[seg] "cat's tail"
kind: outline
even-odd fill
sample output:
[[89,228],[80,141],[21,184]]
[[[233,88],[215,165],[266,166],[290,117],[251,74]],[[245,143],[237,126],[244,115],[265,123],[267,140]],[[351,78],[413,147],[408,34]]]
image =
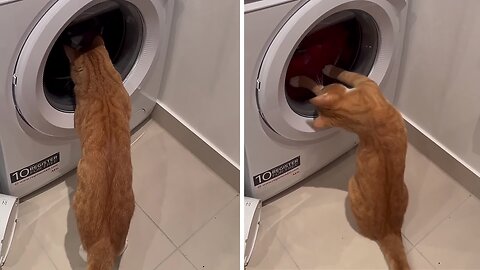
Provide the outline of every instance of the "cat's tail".
[[108,238],[102,238],[90,247],[87,252],[88,252],[87,259],[88,270],[112,270],[114,264],[115,256],[114,250],[112,244]]
[[377,241],[378,244],[385,258],[387,263],[390,270],[410,270],[402,240],[401,233],[390,233],[383,238]]

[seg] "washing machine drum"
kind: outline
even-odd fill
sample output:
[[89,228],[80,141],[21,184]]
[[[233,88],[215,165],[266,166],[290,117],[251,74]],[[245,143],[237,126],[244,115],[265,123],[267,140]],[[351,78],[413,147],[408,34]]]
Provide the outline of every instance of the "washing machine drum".
[[122,77],[127,91],[131,94],[137,89],[151,67],[159,46],[159,39],[158,35],[162,32],[159,28],[159,11],[153,2],[139,0],[93,1],[89,0],[69,1],[60,0],[55,3],[41,18],[29,34],[18,57],[14,73],[13,90],[15,103],[19,114],[27,124],[36,130],[46,135],[58,137],[75,137],[73,114],[75,108],[74,85],[70,77],[70,65],[63,49],[63,44],[75,43],[75,39],[83,39],[89,35],[101,33],[110,56],[115,67]]
[[316,109],[307,101],[315,96],[307,89],[293,87],[289,84],[290,78],[300,75],[308,76],[321,84],[325,85],[335,82],[321,73],[324,66],[331,64],[369,76],[380,84],[385,75],[393,55],[395,36],[398,31],[398,19],[394,11],[394,7],[387,1],[317,1],[307,2],[289,17],[272,40],[265,54],[259,70],[257,86],[257,101],[260,112],[267,126],[283,137],[293,140],[317,140],[339,131],[335,129],[320,131],[312,129],[311,123],[314,117],[318,116]]
[[74,112],[75,107],[74,84],[70,77],[70,64],[64,52],[63,45],[75,42],[75,40],[89,39],[96,34],[101,34],[104,40],[105,46],[114,65],[124,80],[131,69],[140,51],[143,33],[142,19],[138,11],[129,6],[122,6],[114,2],[104,2],[88,9],[81,14],[88,14],[88,16],[80,16],[73,21],[60,35],[48,55],[43,74],[43,89],[46,99],[53,108],[63,112]]

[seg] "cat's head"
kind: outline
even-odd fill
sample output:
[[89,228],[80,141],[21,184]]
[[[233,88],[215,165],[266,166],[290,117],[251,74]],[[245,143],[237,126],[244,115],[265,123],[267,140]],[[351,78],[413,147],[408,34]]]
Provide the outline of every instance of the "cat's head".
[[81,84],[83,80],[83,77],[87,77],[90,72],[94,72],[93,66],[92,64],[100,58],[108,59],[108,52],[105,47],[103,39],[99,36],[96,36],[91,42],[88,48],[84,50],[79,50],[68,45],[64,45],[64,50],[67,57],[69,59],[71,72],[70,70],[72,81],[77,85]]
[[376,116],[374,112],[379,110],[387,104],[378,86],[375,82],[364,76],[359,74],[342,70],[328,65],[323,71],[324,74],[338,80],[344,84],[337,83],[328,85],[324,87],[317,84],[312,80],[305,77],[297,78],[294,82],[298,86],[310,89],[318,95],[309,101],[318,108],[319,115],[313,122],[314,128],[341,127],[358,133],[369,129],[374,121]]

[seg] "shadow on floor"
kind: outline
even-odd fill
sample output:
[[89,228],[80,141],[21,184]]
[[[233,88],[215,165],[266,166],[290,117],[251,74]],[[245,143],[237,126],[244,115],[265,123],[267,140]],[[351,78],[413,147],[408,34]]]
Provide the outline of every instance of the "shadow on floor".
[[[324,188],[329,189],[335,189],[343,191],[347,193],[348,191],[348,182],[355,171],[355,159],[356,147],[355,147],[344,154],[315,173],[290,188],[267,200],[263,203],[266,205],[273,201],[277,200],[302,187]],[[349,223],[353,230],[360,234],[352,212],[347,196],[345,199],[345,215]],[[344,169],[337,173],[339,165],[345,163],[349,164]]]

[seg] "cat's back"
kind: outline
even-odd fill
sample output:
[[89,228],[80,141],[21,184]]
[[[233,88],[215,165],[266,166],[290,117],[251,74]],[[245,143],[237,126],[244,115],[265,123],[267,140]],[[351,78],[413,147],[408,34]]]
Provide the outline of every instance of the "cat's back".
[[[129,96],[124,87],[120,76],[111,63],[109,58],[99,53],[89,55],[89,63],[85,67],[89,73],[86,77],[89,81],[84,83],[85,88],[76,89],[77,105],[75,116],[76,128],[79,135],[82,147],[82,155],[77,171],[79,178],[76,196],[77,219],[83,220],[82,215],[87,219],[100,220],[102,216],[111,215],[117,220],[121,230],[125,230],[134,207],[132,186],[132,171],[130,151],[130,129],[129,125],[131,105]],[[111,230],[118,227],[112,225]],[[124,218],[122,213],[127,214]]]
[[84,83],[84,89],[76,89],[77,105],[75,116],[79,121],[80,136],[86,138],[90,136],[98,144],[111,144],[115,145],[127,143],[126,136],[129,140],[130,132],[129,123],[131,111],[130,97],[124,86],[120,75],[115,69],[105,49],[92,50],[86,57],[86,70],[89,74],[86,77],[88,81]]
[[[78,168],[91,171],[102,178],[106,193],[111,182],[123,183],[115,186],[129,191],[132,175],[130,151],[130,128],[129,124],[131,109],[130,98],[124,86],[120,76],[113,66],[106,52],[99,51],[90,53],[85,67],[89,73],[86,77],[89,81],[84,83],[85,89],[76,89],[77,97],[77,107],[75,113],[76,128],[78,132],[82,146],[82,166]],[[91,181],[88,176],[84,181]]]

